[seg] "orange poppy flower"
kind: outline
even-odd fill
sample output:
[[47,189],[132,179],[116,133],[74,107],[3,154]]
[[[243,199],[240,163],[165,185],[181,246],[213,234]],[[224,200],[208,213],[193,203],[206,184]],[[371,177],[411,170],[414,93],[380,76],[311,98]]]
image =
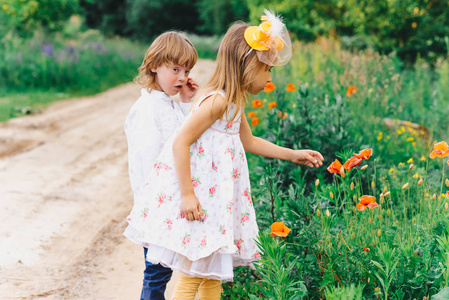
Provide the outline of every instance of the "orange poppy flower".
[[443,141],[434,145],[434,148],[430,155],[430,158],[441,157],[445,157],[449,155],[449,151],[448,144],[444,141]]
[[371,251],[370,250],[368,247],[364,246],[363,251],[367,252]]
[[341,170],[342,165],[338,159],[335,160],[335,161],[330,164],[332,165],[329,165],[327,169],[330,173],[334,173],[336,174],[340,173],[340,168]]
[[376,202],[373,202],[367,205],[367,207],[371,209],[372,209],[379,206]]
[[276,87],[272,82],[268,82],[265,88],[264,87],[264,91],[265,93],[269,93],[275,90],[276,88]]
[[287,112],[282,113],[281,111],[278,111],[278,115],[280,119],[286,119],[288,116]]
[[258,125],[260,121],[258,117],[254,117],[251,121],[251,125],[254,126]]
[[354,167],[358,165],[362,162],[362,159],[354,156],[349,159],[344,163],[343,167],[349,171]]
[[445,196],[449,198],[449,191],[447,191],[445,195],[447,195]]
[[289,92],[295,91],[297,90],[295,86],[291,83],[287,85],[286,91]]
[[286,237],[289,233],[291,230],[283,223],[285,222],[274,222],[271,226],[271,236],[277,236]]
[[263,107],[263,101],[258,99],[254,99],[256,100],[253,100],[252,105],[253,108],[258,108]]
[[364,159],[369,159],[371,156],[373,152],[373,150],[368,148],[363,150],[362,150],[358,153],[353,156],[359,158]]
[[252,111],[248,113],[248,118],[252,118],[256,116],[256,113]]
[[268,104],[268,108],[271,109],[277,106],[277,103],[273,101]]
[[348,96],[348,97],[355,93],[355,92],[359,90],[354,86],[350,85],[349,84],[347,91],[346,96]]
[[360,197],[359,200],[362,205],[366,205],[365,206],[375,202],[375,197],[373,196],[368,195],[364,195]]
[[356,208],[360,211],[362,211],[366,209],[364,208],[368,207],[360,203],[357,203]]

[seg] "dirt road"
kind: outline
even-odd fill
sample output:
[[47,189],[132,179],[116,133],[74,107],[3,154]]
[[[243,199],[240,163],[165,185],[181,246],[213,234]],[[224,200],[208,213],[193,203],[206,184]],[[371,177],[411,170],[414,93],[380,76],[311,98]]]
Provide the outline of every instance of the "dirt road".
[[[133,205],[127,170],[127,147],[123,129],[123,123],[127,113],[140,94],[138,86],[131,83],[114,88],[96,96],[59,102],[37,115],[15,119],[0,125],[0,299],[139,299],[141,287],[143,264],[143,250],[125,239],[122,234],[126,225],[125,218]],[[214,61],[199,61],[192,71],[192,76],[201,86],[213,71]]]

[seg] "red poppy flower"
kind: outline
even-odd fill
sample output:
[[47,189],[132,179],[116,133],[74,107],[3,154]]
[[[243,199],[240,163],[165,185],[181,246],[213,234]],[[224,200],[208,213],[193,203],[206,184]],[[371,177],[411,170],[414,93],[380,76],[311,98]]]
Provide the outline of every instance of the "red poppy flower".
[[251,111],[251,112],[248,113],[248,117],[251,118],[255,117],[256,115],[256,113]]
[[252,105],[253,108],[258,108],[263,107],[263,101],[258,99],[254,99],[256,100],[253,100]]
[[355,92],[359,90],[354,86],[350,85],[349,84],[346,95],[348,97],[355,93]]
[[274,222],[271,226],[271,236],[277,236],[286,237],[289,233],[291,230],[283,223],[285,222]]
[[268,104],[268,108],[271,109],[277,106],[277,103],[273,101]]
[[276,88],[276,87],[272,82],[268,82],[265,88],[264,87],[264,91],[265,93],[269,93],[275,90]]
[[364,195],[359,198],[359,202],[364,205],[368,205],[368,204],[376,202],[375,201],[375,197],[373,196],[368,195]]
[[370,250],[368,247],[364,246],[363,251],[367,252],[371,251]]
[[[445,157],[449,155],[449,151],[448,144],[444,141],[443,141],[434,145],[434,148],[430,155],[430,158],[441,157]],[[449,162],[448,163],[449,165]]]
[[297,90],[293,84],[291,83],[290,82],[287,86],[286,91],[289,92],[295,91]]
[[359,202],[359,203],[356,204],[356,208],[360,211],[366,210],[365,209],[367,206],[364,205]]
[[328,166],[327,170],[331,173],[340,173],[340,168],[341,170],[342,165],[338,159],[335,160],[335,161],[331,163],[332,164]]
[[251,121],[251,125],[254,126],[258,125],[260,121],[258,117],[254,117]]
[[349,171],[354,167],[358,165],[362,162],[362,159],[354,156],[349,159],[344,163],[343,167]]
[[368,148],[363,150],[362,150],[358,153],[353,156],[359,158],[364,159],[369,159],[371,156],[373,152],[373,150]]
[[376,202],[373,202],[367,205],[367,207],[371,209],[372,209],[379,206]]

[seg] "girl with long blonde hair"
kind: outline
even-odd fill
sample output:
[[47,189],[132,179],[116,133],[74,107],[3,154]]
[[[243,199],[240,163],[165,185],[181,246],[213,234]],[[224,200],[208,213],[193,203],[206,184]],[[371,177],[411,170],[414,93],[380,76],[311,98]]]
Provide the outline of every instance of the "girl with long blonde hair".
[[287,63],[291,55],[290,40],[285,26],[280,19],[266,10],[260,26],[251,26],[241,23],[232,25],[224,37],[218,53],[216,69],[210,80],[199,92],[192,106],[191,116],[184,123],[177,134],[166,144],[147,181],[147,187],[141,195],[143,205],[135,206],[128,219],[129,227],[140,234],[134,241],[148,248],[147,261],[158,263],[179,271],[180,275],[174,294],[174,299],[193,300],[198,290],[199,300],[220,299],[221,282],[233,280],[233,265],[249,265],[260,257],[255,241],[258,231],[252,200],[245,151],[264,156],[286,160],[312,167],[322,165],[323,158],[320,153],[312,150],[296,150],[280,147],[263,139],[253,136],[243,109],[249,98],[248,94],[258,94],[271,80],[271,67]]

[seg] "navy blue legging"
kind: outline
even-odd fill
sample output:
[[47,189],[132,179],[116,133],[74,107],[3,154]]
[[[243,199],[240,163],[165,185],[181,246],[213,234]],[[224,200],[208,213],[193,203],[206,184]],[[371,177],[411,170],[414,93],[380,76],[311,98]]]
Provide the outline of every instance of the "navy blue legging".
[[166,286],[172,275],[172,270],[164,267],[159,264],[153,264],[147,261],[146,262],[146,257],[148,249],[144,247],[145,262],[145,266],[142,292],[141,295],[141,300],[165,300],[164,294],[166,289]]

